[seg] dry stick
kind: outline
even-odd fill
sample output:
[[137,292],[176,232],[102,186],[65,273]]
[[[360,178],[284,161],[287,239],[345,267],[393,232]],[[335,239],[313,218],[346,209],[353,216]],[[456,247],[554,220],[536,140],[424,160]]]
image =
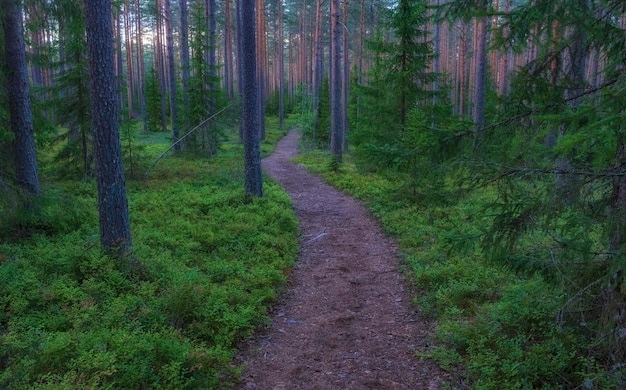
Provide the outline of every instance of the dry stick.
[[143,181],[147,178],[148,174],[156,164],[159,161],[173,148],[182,141],[189,135],[201,127],[210,120],[230,107],[233,104],[230,104],[203,121],[194,128],[181,137],[175,142],[171,145],[163,152],[161,154],[149,167],[144,174]]

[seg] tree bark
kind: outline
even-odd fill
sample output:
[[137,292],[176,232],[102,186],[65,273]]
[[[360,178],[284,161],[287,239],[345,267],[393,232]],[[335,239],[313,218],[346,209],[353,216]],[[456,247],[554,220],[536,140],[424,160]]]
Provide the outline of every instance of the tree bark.
[[114,75],[111,11],[111,0],[85,0],[87,47],[89,62],[90,84],[92,112],[92,125],[94,137],[94,151],[95,155],[101,244],[106,252],[121,259],[126,258],[132,260],[131,250],[132,246],[124,172],[123,171]]
[[34,129],[30,98],[30,91],[23,30],[23,21],[21,1],[11,0],[2,0],[2,18],[4,33],[4,42],[5,58],[8,74],[7,80],[9,108],[11,127],[14,137],[14,157],[16,180],[18,185],[30,193],[36,195],[40,193],[40,187],[34,133]]
[[343,0],[343,15],[342,13],[343,20],[342,28],[343,44],[342,51],[343,49],[343,59],[342,90],[342,146],[342,150],[345,152],[348,148],[348,132],[349,128],[348,105],[349,93],[350,71],[348,44],[348,30],[347,26],[348,22],[348,8],[349,0]]
[[231,0],[224,0],[225,10],[224,45],[224,84],[226,93],[229,99],[232,99],[234,95],[233,78],[234,73],[233,60],[232,33]]
[[277,45],[278,51],[277,55],[278,67],[278,81],[279,115],[279,129],[282,130],[283,126],[285,112],[284,107],[284,48],[283,25],[283,0],[278,0],[278,40]]
[[341,68],[341,28],[339,16],[339,0],[330,0],[331,24],[331,56],[330,79],[331,130],[331,152],[334,160],[338,163],[342,163],[342,148],[343,144],[342,121],[341,94],[342,77]]
[[[188,16],[188,7],[187,0],[179,0],[180,34],[180,45],[181,67],[182,91],[181,90],[183,105],[184,109],[189,109],[189,103],[190,73],[189,35]],[[185,115],[185,125],[188,126],[187,115]]]
[[256,42],[257,58],[256,62],[257,76],[257,94],[258,92],[257,106],[259,118],[259,135],[261,140],[265,139],[265,122],[264,117],[265,109],[264,105],[265,91],[265,85],[267,70],[265,66],[266,51],[265,42],[266,44],[265,33],[265,13],[263,0],[256,0]]
[[485,123],[485,113],[487,81],[487,33],[488,17],[484,16],[479,16],[475,25],[475,38],[473,70],[473,98],[474,104],[472,113],[472,117],[474,122],[474,132],[476,146],[482,142],[484,135],[483,130]]
[[241,98],[242,106],[242,113],[244,153],[244,188],[248,197],[263,197],[261,168],[258,105],[258,87],[256,57],[255,16],[255,5],[254,0],[238,0],[241,23],[241,29],[237,32],[240,36],[239,43],[241,47],[240,53],[243,53],[241,74],[242,94]]
[[165,12],[166,40],[168,63],[168,69],[169,75],[168,79],[169,83],[169,95],[170,115],[172,138],[172,142],[175,144],[174,149],[176,152],[180,152],[181,148],[180,144],[178,143],[179,135],[177,107],[177,87],[174,54],[173,22],[172,17],[171,4],[171,0],[164,0]]

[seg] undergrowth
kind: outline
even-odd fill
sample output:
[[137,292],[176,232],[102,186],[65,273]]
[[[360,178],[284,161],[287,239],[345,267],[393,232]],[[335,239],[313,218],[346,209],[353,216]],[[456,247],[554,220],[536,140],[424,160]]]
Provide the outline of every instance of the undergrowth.
[[[415,301],[425,313],[436,319],[435,346],[419,353],[424,357],[434,358],[442,367],[458,375],[459,381],[474,389],[498,389],[613,388],[600,365],[589,352],[594,349],[579,327],[571,327],[557,319],[568,299],[561,283],[543,277],[540,272],[524,271],[495,260],[483,239],[493,217],[487,211],[496,197],[496,191],[487,187],[443,200],[437,196],[421,197],[410,193],[397,174],[371,174],[358,169],[348,154],[338,173],[328,167],[329,154],[311,150],[296,160],[312,171],[322,175],[330,184],[362,200],[398,242],[404,254],[404,266],[417,291]],[[541,239],[528,233],[526,249],[541,247]],[[450,179],[440,178],[442,194],[454,187]]]
[[[267,319],[267,306],[275,300],[295,259],[297,248],[297,224],[288,196],[274,183],[265,181],[265,197],[248,204],[243,191],[243,166],[241,145],[234,134],[232,140],[224,143],[218,156],[207,160],[169,156],[158,163],[145,181],[127,181],[136,267],[129,269],[120,262],[102,255],[99,248],[94,180],[60,180],[45,184],[44,201],[35,216],[15,209],[0,225],[0,388],[23,389],[116,388],[189,389],[222,387],[237,381],[239,369],[232,362],[237,345]],[[137,142],[150,142],[142,149],[144,166],[168,145],[137,137]],[[281,135],[268,125],[268,139],[262,147],[267,154]],[[22,221],[25,229],[16,228],[16,221]]]

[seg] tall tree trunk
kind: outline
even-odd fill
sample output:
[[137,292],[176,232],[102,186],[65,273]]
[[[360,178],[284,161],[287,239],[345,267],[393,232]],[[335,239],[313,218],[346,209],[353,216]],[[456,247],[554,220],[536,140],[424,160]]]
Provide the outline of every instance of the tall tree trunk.
[[279,106],[279,129],[282,130],[283,126],[285,112],[284,105],[284,49],[283,24],[283,0],[278,0],[278,39],[277,46],[278,52],[277,56],[278,66],[278,84]]
[[122,159],[116,99],[114,70],[111,13],[111,0],[85,0],[86,25],[92,109],[92,125],[94,137],[94,151],[95,155],[101,244],[106,252],[121,259],[125,258],[134,261],[131,252],[132,248],[128,208]]
[[225,8],[224,10],[225,16],[224,39],[224,82],[226,94],[230,100],[234,97],[233,81],[233,76],[234,72],[233,61],[232,32],[231,0],[225,0],[224,4]]
[[[123,70],[122,37],[121,20],[123,16],[125,20],[125,30],[130,30],[127,23],[125,14],[129,13],[127,1],[124,5],[124,17],[121,13],[121,5],[116,7],[115,14],[115,70],[117,91],[118,95],[117,99],[118,103],[118,109],[120,110],[124,109],[123,78],[124,71]],[[129,83],[132,73],[129,74],[127,81],[127,89],[130,89],[130,83]],[[132,112],[131,108],[128,106],[128,114],[130,118]],[[127,104],[131,105],[131,100],[129,99]]]
[[137,42],[137,72],[138,96],[138,103],[143,125],[143,132],[147,133],[147,121],[146,98],[145,72],[144,63],[144,55],[143,40],[142,25],[141,21],[142,17],[140,0],[136,0],[136,20]]
[[[180,45],[181,67],[182,88],[181,92],[184,110],[189,110],[190,68],[189,39],[188,16],[188,7],[187,0],[179,0],[180,33]],[[186,127],[190,125],[188,118],[188,115],[183,115],[184,120],[182,124]]]
[[166,92],[167,78],[165,68],[165,62],[162,41],[163,30],[162,21],[162,0],[156,0],[157,13],[156,16],[156,38],[154,50],[155,55],[157,74],[159,85],[161,112],[161,124],[163,132],[167,132],[166,98],[165,100]]
[[323,14],[322,11],[323,0],[317,0],[316,7],[316,24],[314,41],[315,39],[315,57],[314,64],[313,87],[312,95],[313,111],[314,118],[313,123],[313,130],[316,135],[319,130],[320,115],[319,110],[319,106],[320,92],[324,75],[324,55],[322,37],[323,32],[322,27]]
[[206,0],[206,12],[208,32],[208,37],[207,44],[208,48],[207,53],[207,61],[209,84],[209,103],[210,105],[209,110],[210,114],[216,111],[217,97],[217,63],[216,59],[217,39],[216,4],[216,0]]
[[[240,98],[244,96],[243,81],[244,56],[242,39],[243,37],[242,31],[244,27],[243,26],[242,14],[241,13],[243,8],[241,4],[242,1],[248,1],[246,0],[235,0],[236,8],[236,19],[237,45],[237,81],[238,91]],[[239,136],[242,141],[244,138],[244,123],[243,119],[239,119]]]
[[177,108],[177,88],[174,55],[174,48],[173,25],[171,6],[171,0],[164,0],[166,32],[166,40],[168,63],[169,79],[169,96],[170,114],[172,137],[172,142],[175,143],[174,149],[178,153],[181,149],[180,143],[177,143],[179,136]]
[[343,61],[342,90],[342,150],[345,152],[348,148],[348,134],[349,128],[348,107],[350,72],[350,68],[348,46],[348,32],[347,28],[348,20],[348,8],[349,0],[343,0],[343,15],[342,13],[343,20],[342,28],[343,40]]
[[259,118],[259,135],[261,140],[265,139],[265,121],[264,117],[265,109],[265,84],[267,69],[265,66],[265,52],[266,50],[265,45],[266,41],[265,36],[265,17],[264,0],[256,0],[256,39],[257,43],[256,47],[257,51],[257,59],[256,63],[257,73],[257,91],[258,95],[257,106]]
[[343,144],[342,123],[341,94],[342,77],[341,68],[341,28],[339,16],[339,0],[330,0],[331,24],[331,45],[330,88],[331,122],[331,153],[335,162],[342,163],[342,148]]
[[467,38],[468,32],[468,24],[466,20],[461,21],[459,37],[459,59],[457,77],[459,81],[458,96],[458,114],[464,117],[467,113],[466,107],[467,99],[468,62],[467,60],[468,42]]
[[484,135],[483,130],[485,122],[485,112],[487,85],[487,39],[488,17],[484,16],[477,17],[476,25],[473,68],[473,108],[472,115],[474,126],[475,143],[478,145],[482,142]]
[[[7,83],[10,119],[12,132],[14,133],[14,157],[16,180],[18,185],[30,193],[36,195],[40,193],[40,187],[34,135],[34,129],[30,98],[30,91],[23,30],[22,1],[12,0],[2,0],[1,6],[1,17],[4,33],[4,42],[5,58],[7,69]],[[109,24],[111,23],[109,14]]]
[[241,98],[242,106],[243,137],[244,147],[244,166],[245,192],[250,198],[263,196],[260,153],[259,122],[258,108],[257,104],[259,96],[257,92],[258,87],[256,57],[255,18],[255,3],[251,0],[238,0],[242,29],[237,31],[240,36],[239,43],[241,47],[240,51],[244,56],[241,61],[242,67],[242,94]]

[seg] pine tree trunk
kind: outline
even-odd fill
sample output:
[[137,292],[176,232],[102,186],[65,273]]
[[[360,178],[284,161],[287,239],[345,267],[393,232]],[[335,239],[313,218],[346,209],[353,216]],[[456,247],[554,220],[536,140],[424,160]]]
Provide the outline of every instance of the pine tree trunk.
[[144,57],[143,38],[141,18],[142,18],[140,0],[136,0],[136,12],[137,48],[137,69],[138,99],[138,104],[143,124],[143,132],[147,133],[147,121],[146,98],[145,70],[144,65]]
[[163,132],[167,132],[167,125],[166,102],[165,95],[166,97],[166,92],[167,78],[165,70],[165,62],[162,41],[163,30],[161,13],[162,9],[161,5],[163,0],[156,0],[157,13],[156,18],[156,37],[154,50],[155,56],[158,81],[159,81],[160,102],[161,108],[161,126]]
[[[179,0],[180,34],[180,45],[181,67],[182,90],[181,91],[182,99],[184,110],[189,110],[190,68],[189,40],[188,17],[188,7],[187,0]],[[183,119],[182,124],[187,128],[190,124],[188,119],[188,115],[183,115]]]
[[171,6],[171,0],[164,0],[166,33],[166,41],[168,62],[169,82],[169,94],[170,116],[172,136],[172,142],[175,143],[174,149],[178,153],[181,149],[180,143],[177,143],[179,136],[177,105],[177,88],[174,55],[174,48],[173,25]]
[[343,0],[343,23],[342,27],[343,41],[343,61],[342,90],[342,148],[343,152],[346,152],[348,148],[348,128],[349,124],[348,119],[348,106],[349,90],[350,70],[348,46],[348,34],[347,30],[348,18],[348,0]]
[[256,0],[256,40],[257,58],[256,62],[257,74],[257,94],[258,92],[257,106],[259,118],[259,135],[261,140],[265,139],[265,89],[266,74],[267,72],[265,57],[265,45],[266,41],[265,36],[265,12],[263,0]]
[[95,155],[101,244],[106,252],[119,258],[133,261],[131,252],[132,248],[129,217],[122,160],[115,86],[115,77],[114,73],[111,10],[111,0],[85,0],[86,26],[92,108],[92,125],[94,137],[94,151]]
[[459,37],[459,53],[458,74],[457,79],[459,80],[458,97],[458,114],[464,117],[467,113],[466,105],[467,101],[467,96],[468,64],[467,58],[468,46],[468,42],[467,38],[468,32],[468,25],[466,21],[461,21]]
[[481,143],[484,136],[483,129],[485,122],[485,112],[487,81],[487,35],[488,17],[482,16],[477,19],[475,26],[475,39],[473,68],[473,100],[474,104],[472,114],[474,125],[474,129],[475,141],[477,145]]
[[[15,173],[17,184],[30,193],[36,195],[40,193],[40,187],[34,133],[34,129],[30,98],[30,94],[23,28],[21,1],[11,0],[2,0],[1,6],[1,19],[4,31],[4,46],[7,71],[7,87],[11,128],[14,135],[14,155]],[[109,14],[109,24],[111,23]]]
[[342,134],[341,84],[342,86],[341,75],[341,29],[339,15],[339,0],[330,0],[331,24],[331,47],[330,86],[331,124],[331,153],[335,162],[342,163],[342,147],[343,143]]
[[261,168],[260,149],[258,103],[258,87],[256,59],[255,16],[255,3],[251,0],[239,0],[238,4],[241,23],[238,32],[239,37],[238,42],[241,46],[240,52],[243,53],[241,75],[242,93],[241,97],[242,107],[242,113],[244,152],[244,180],[245,192],[250,198],[263,196]]
[[283,25],[283,0],[278,0],[278,41],[277,45],[278,51],[277,59],[278,63],[278,78],[279,112],[279,129],[283,129],[284,115],[285,117],[284,100],[284,48]]
[[313,120],[313,124],[314,138],[319,130],[319,124],[320,120],[319,115],[319,108],[320,90],[322,83],[324,71],[324,60],[322,38],[322,20],[323,16],[322,11],[322,5],[324,0],[317,0],[316,7],[316,21],[314,41],[315,47],[314,73],[312,87],[313,85],[312,98],[314,119]]
[[234,97],[234,88],[233,77],[234,73],[233,58],[232,33],[231,0],[225,0],[224,4],[225,8],[224,10],[225,16],[224,39],[224,81],[226,94],[230,100]]

